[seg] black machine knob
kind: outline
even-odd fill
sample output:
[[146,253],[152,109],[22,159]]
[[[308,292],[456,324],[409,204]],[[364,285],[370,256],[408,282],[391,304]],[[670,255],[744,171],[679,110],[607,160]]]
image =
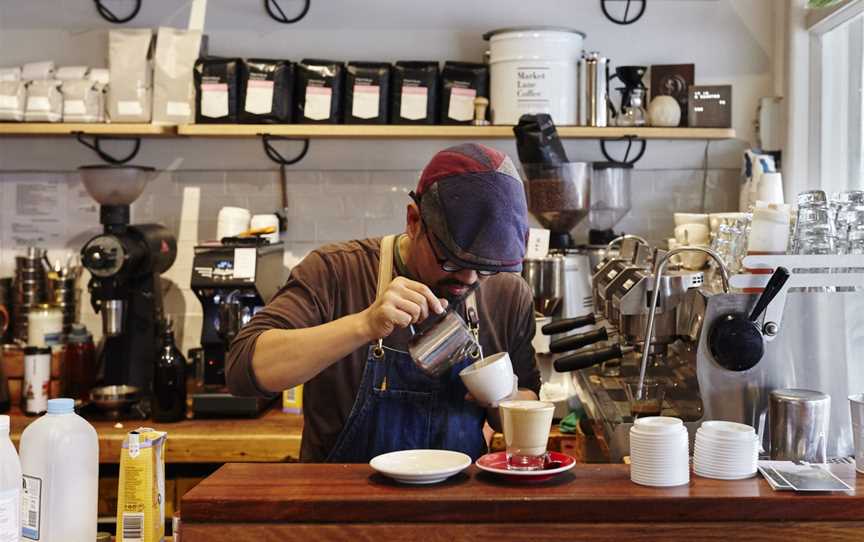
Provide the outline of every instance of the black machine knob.
[[605,326],[599,328],[585,333],[572,335],[554,341],[550,344],[549,351],[552,353],[559,353],[578,349],[588,345],[609,339]]
[[771,278],[758,299],[749,317],[739,313],[732,313],[724,315],[717,319],[709,330],[708,339],[709,350],[717,363],[727,370],[739,372],[746,371],[757,365],[761,360],[764,354],[764,344],[762,330],[755,322],[774,298],[781,290],[790,276],[790,272],[784,267],[777,267]]
[[92,239],[82,248],[82,263],[94,276],[101,277],[106,277],[114,275],[119,272],[123,265],[126,254],[123,246],[120,240],[116,236],[103,234]]
[[541,332],[545,335],[552,335],[560,333],[564,333],[585,326],[596,324],[595,314],[591,313],[586,315],[578,317],[558,320],[545,325],[541,328]]
[[584,369],[606,361],[623,357],[624,353],[620,345],[616,344],[606,348],[598,349],[577,353],[562,357],[554,361],[553,366],[557,372],[569,372]]

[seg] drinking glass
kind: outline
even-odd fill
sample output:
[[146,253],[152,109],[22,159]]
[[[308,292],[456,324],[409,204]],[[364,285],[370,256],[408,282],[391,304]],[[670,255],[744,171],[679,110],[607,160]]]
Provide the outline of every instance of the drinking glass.
[[719,256],[730,274],[734,274],[740,271],[743,266],[743,259],[746,254],[752,214],[747,213],[740,217],[732,218],[724,218],[720,220],[717,231],[712,240],[711,247]]
[[799,193],[796,200],[798,211],[795,218],[792,235],[790,237],[790,248],[789,252],[793,254],[801,254],[798,247],[798,242],[801,237],[801,229],[808,227],[808,222],[815,220],[817,216],[821,217],[821,214],[824,210],[826,222],[833,223],[832,218],[829,213],[828,199],[824,191],[820,190],[812,190]]
[[806,206],[798,208],[794,247],[795,254],[835,254],[835,229],[827,206]]
[[507,468],[514,470],[543,470],[547,456],[547,445],[555,408],[553,403],[540,401],[516,400],[499,403],[499,410],[506,448]]
[[848,250],[848,254],[859,255],[864,255],[864,209],[848,212],[846,218],[848,225],[846,240]]
[[656,378],[644,378],[641,397],[638,395],[639,377],[625,378],[623,382],[625,391],[630,407],[630,411],[633,418],[653,416],[659,416],[662,411],[662,407],[665,396],[665,384]]

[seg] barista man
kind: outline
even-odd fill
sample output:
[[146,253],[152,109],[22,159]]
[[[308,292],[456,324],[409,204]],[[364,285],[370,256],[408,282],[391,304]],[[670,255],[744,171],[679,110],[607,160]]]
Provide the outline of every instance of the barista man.
[[469,296],[458,305],[463,317],[477,328],[484,355],[508,351],[516,374],[511,398],[537,399],[540,380],[531,343],[535,329],[532,294],[519,275],[527,241],[527,208],[522,182],[511,160],[502,152],[477,144],[462,144],[437,153],[424,170],[407,209],[407,229],[402,235],[329,244],[310,253],[292,272],[282,290],[242,328],[231,346],[226,367],[227,383],[233,394],[268,396],[303,383],[304,424],[301,451],[301,461],[365,462],[379,454],[402,449],[433,448],[461,451],[476,459],[488,450],[482,429],[485,421],[498,428],[496,405],[479,405],[471,398],[457,373],[475,361],[476,355],[468,357],[437,378],[429,377],[416,367],[406,350],[410,326],[419,325],[431,315],[443,313],[450,300]]

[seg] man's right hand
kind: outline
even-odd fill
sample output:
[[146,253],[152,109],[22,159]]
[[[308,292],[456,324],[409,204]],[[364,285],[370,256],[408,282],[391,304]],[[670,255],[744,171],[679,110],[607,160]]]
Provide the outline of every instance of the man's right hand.
[[385,293],[363,312],[363,316],[368,332],[370,340],[380,339],[388,336],[397,328],[405,328],[411,325],[425,320],[431,313],[440,314],[444,312],[447,306],[447,300],[438,298],[425,284],[397,276],[389,285]]

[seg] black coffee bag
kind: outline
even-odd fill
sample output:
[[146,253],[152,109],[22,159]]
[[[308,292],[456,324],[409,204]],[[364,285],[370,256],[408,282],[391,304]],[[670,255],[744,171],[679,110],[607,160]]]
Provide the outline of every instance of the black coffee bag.
[[543,113],[536,114],[525,114],[520,117],[518,124],[513,129],[515,137],[519,161],[523,164],[539,164],[555,166],[568,162],[567,156],[550,115]]
[[441,81],[440,112],[441,124],[470,124],[474,117],[474,98],[479,97],[489,98],[489,73],[488,66],[484,64],[466,62],[446,61],[442,70]]
[[389,116],[388,108],[389,104],[390,64],[373,62],[349,62],[346,69],[345,99],[344,116],[346,124],[387,124]]
[[237,114],[238,92],[238,72],[239,58],[203,57],[196,61],[194,71],[194,77],[196,93],[196,123],[202,124],[209,123],[236,123],[238,119]]
[[435,124],[437,117],[439,78],[439,67],[438,62],[416,61],[397,61],[393,69],[391,91],[390,123],[395,124]]
[[244,59],[240,61],[238,103],[238,116],[241,123],[253,124],[264,123],[288,123],[292,122],[293,104],[294,66],[290,61],[284,60],[256,59]]
[[304,123],[336,124],[342,122],[343,89],[344,85],[344,66],[342,62],[328,60],[304,59],[296,65],[295,76],[295,122]]

